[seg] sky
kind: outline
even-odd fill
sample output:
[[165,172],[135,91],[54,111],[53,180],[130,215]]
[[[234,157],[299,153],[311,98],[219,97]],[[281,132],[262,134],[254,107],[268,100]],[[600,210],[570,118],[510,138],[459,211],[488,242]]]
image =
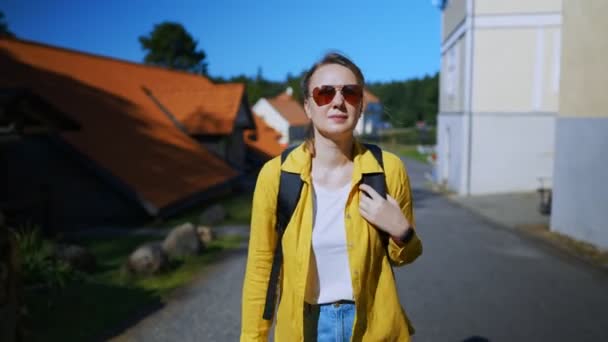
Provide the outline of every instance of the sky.
[[296,75],[309,67],[329,51],[339,51],[351,58],[362,69],[367,81],[382,81],[401,80],[433,74],[438,71],[440,58],[440,11],[428,0],[336,0],[332,1],[310,0],[306,1],[274,0],[199,0],[149,1],[139,0],[1,0],[0,11],[4,12],[9,29],[20,38],[95,54],[137,62],[142,62],[144,54],[137,37],[150,33],[155,24],[165,21],[180,22],[198,42],[198,48],[205,51],[209,75],[227,78],[238,75],[256,76],[259,69],[265,79],[283,81],[288,73]]

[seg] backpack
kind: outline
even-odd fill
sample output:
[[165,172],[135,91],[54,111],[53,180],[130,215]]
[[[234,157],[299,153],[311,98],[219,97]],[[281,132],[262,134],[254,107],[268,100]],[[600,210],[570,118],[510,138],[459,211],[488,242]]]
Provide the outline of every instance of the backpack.
[[[275,229],[278,235],[278,240],[275,248],[272,266],[267,290],[265,306],[263,316],[264,320],[271,320],[273,315],[277,291],[278,280],[283,257],[281,241],[284,233],[299,200],[300,195],[303,183],[299,173],[293,173],[281,171],[278,195],[277,198],[276,221]],[[362,175],[362,182],[370,186],[383,197],[386,198],[386,186],[384,173],[370,173]],[[382,155],[382,151],[378,146],[371,144],[362,144],[369,150],[370,150],[381,167],[384,168]],[[298,145],[287,148],[281,155],[281,166],[287,157]],[[384,243],[388,245],[388,235],[382,232],[381,237]]]

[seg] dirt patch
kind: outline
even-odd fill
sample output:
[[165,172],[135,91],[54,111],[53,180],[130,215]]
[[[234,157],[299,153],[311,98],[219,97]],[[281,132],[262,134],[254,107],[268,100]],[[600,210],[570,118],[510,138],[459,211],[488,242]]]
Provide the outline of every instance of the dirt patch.
[[537,224],[533,225],[521,225],[516,227],[525,233],[545,241],[556,247],[602,268],[608,270],[608,250],[601,249],[589,243],[577,240],[565,235],[551,231],[547,225],[541,224]]

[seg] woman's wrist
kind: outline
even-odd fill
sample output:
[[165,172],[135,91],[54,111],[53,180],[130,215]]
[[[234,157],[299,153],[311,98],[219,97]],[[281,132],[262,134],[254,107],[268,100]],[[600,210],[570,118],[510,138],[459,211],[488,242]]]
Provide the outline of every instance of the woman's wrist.
[[395,243],[396,243],[401,246],[405,245],[406,244],[411,240],[415,232],[413,227],[409,226],[405,229],[406,230],[396,235],[391,235],[391,237]]

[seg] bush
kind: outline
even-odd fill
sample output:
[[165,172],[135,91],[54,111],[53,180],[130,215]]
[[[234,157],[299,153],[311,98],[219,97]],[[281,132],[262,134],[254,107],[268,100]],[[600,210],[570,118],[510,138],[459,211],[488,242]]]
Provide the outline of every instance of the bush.
[[23,281],[26,286],[39,285],[55,288],[64,288],[68,281],[77,278],[78,274],[66,263],[58,260],[54,257],[54,243],[44,239],[38,227],[26,225],[15,232],[20,259],[21,272]]

